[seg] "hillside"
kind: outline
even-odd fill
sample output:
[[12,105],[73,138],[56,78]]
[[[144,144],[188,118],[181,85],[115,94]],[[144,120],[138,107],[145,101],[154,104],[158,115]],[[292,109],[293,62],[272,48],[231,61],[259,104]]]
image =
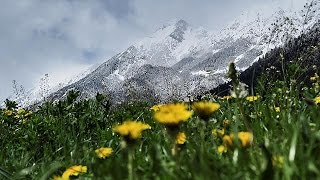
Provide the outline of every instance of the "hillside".
[[82,92],[80,98],[84,99],[88,98],[92,98],[98,93],[108,94],[112,102],[119,103],[138,100],[145,100],[152,98],[154,102],[169,102],[175,99],[180,100],[186,99],[187,97],[200,95],[228,81],[225,77],[228,64],[233,61],[236,65],[239,71],[244,71],[260,58],[261,58],[270,50],[281,46],[286,43],[289,39],[297,37],[303,33],[307,33],[311,28],[319,19],[319,14],[317,10],[320,4],[314,3],[305,6],[301,11],[293,12],[287,12],[280,9],[276,10],[271,16],[261,15],[264,13],[254,12],[248,12],[239,17],[218,32],[210,32],[200,27],[195,27],[183,20],[172,21],[163,26],[149,36],[133,44],[129,48],[106,61],[97,68],[88,73],[83,77],[74,81],[57,91],[53,91],[47,98],[47,100],[55,101],[66,97],[68,91],[72,90],[77,90]]
[[[318,21],[312,28],[309,32],[289,41],[282,47],[276,48],[267,53],[264,57],[260,59],[256,62],[250,67],[243,72],[240,73],[240,80],[249,86],[249,89],[253,88],[254,90],[256,86],[258,86],[266,90],[272,88],[270,82],[274,82],[276,80],[286,80],[288,86],[292,83],[296,83],[296,88],[300,90],[305,86],[311,86],[310,76],[317,72],[320,66],[320,21]],[[214,94],[223,95],[228,94],[231,88],[230,83],[225,83],[209,91]],[[260,80],[260,85],[257,84],[258,80]]]

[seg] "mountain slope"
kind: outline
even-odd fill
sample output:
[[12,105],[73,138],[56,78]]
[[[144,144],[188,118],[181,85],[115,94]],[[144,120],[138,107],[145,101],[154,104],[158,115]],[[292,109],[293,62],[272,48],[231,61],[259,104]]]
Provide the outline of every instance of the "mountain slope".
[[[195,28],[183,20],[172,22],[159,29],[152,35],[134,44],[124,51],[116,55],[101,65],[95,70],[80,80],[65,87],[50,95],[49,99],[59,99],[65,97],[68,90],[73,89],[81,91],[81,98],[89,98],[94,96],[97,92],[109,94],[113,101],[119,103],[130,100],[139,99],[148,99],[152,96],[154,101],[170,101],[173,99],[181,99],[203,93],[227,81],[225,77],[226,69],[230,62],[235,62],[240,71],[244,70],[264,56],[266,52],[273,48],[278,47],[285,43],[291,38],[299,36],[301,33],[309,31],[310,27],[319,19],[319,13],[314,10],[320,7],[317,3],[311,6],[305,6],[302,12],[287,12],[280,10],[275,12],[272,16],[264,17],[258,14],[252,19],[246,17],[253,17],[246,14],[240,17],[221,31],[212,33],[207,31],[202,28]],[[308,21],[305,20],[308,15]]]
[[[289,79],[291,81],[285,82],[288,86],[294,82],[296,88],[302,91],[302,87],[310,86],[313,82],[309,80],[315,73],[319,73],[320,61],[320,20],[306,33],[288,42],[282,47],[276,48],[267,53],[265,57],[256,62],[251,66],[240,74],[240,81],[248,85],[248,89],[254,89],[259,85],[257,80],[262,80],[263,86],[263,90],[268,91],[272,86],[271,82],[274,82],[278,80],[283,81]],[[228,82],[220,85],[209,92],[221,96],[229,94],[231,87],[231,83]]]

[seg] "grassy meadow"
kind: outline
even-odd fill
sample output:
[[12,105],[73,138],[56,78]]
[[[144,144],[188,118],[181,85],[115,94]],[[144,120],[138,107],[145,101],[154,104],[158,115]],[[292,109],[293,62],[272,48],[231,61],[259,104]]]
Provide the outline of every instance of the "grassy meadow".
[[320,179],[320,79],[316,74],[309,77],[313,85],[297,89],[296,82],[289,79],[273,81],[267,88],[266,83],[270,80],[261,78],[255,89],[246,89],[238,80],[234,73],[229,76],[232,80],[234,89],[231,96],[220,97],[213,95],[204,96],[200,102],[173,102],[168,104],[156,105],[146,102],[129,103],[118,107],[113,107],[104,95],[98,94],[95,99],[76,101],[79,92],[71,92],[65,100],[53,103],[49,102],[44,104],[36,111],[25,110],[17,107],[14,102],[6,101],[6,108],[0,110],[0,179],[131,179],[289,179]]

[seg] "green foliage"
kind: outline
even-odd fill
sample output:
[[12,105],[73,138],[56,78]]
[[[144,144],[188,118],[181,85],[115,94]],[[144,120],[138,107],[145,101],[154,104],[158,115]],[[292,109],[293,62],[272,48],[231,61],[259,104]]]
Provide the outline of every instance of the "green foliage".
[[[16,116],[19,112],[14,102],[7,102],[7,108],[1,111],[0,118],[0,145],[1,149],[0,160],[0,179],[47,179],[57,175],[61,175],[68,167],[79,164],[88,166],[88,172],[80,176],[80,179],[128,179],[128,156],[132,152],[133,178],[138,179],[271,179],[315,179],[320,177],[320,132],[319,106],[315,105],[313,100],[317,94],[314,86],[304,88],[303,92],[299,91],[291,81],[281,80],[269,82],[269,86],[265,86],[268,79],[262,77],[253,93],[261,95],[260,99],[250,102],[244,98],[225,101],[215,97],[221,105],[219,111],[215,113],[210,121],[204,124],[198,117],[194,116],[186,123],[179,127],[179,131],[185,132],[187,139],[186,144],[178,146],[176,156],[171,155],[172,141],[166,132],[166,128],[153,120],[153,114],[148,103],[132,103],[112,108],[107,96],[98,93],[95,99],[84,100],[78,101],[79,92],[72,91],[65,100],[54,103],[47,102],[30,116]],[[132,147],[131,152],[126,148],[121,148],[122,140],[119,136],[113,133],[112,128],[117,124],[129,119],[141,121],[149,124],[153,128],[144,132],[141,139]],[[254,138],[250,147],[242,149],[239,141],[235,139],[234,146],[225,153],[221,154],[217,151],[218,147],[223,144],[223,138],[212,134],[213,129],[224,129],[225,135],[236,134],[247,129],[244,119],[250,128]],[[113,153],[108,159],[98,159],[94,150],[101,147],[113,147]],[[298,69],[294,67],[287,72],[289,77]],[[7,110],[12,110],[13,115],[8,115]],[[230,125],[226,125],[225,119],[230,120]],[[276,112],[276,106],[280,110]],[[307,99],[312,102],[308,104]]]
[[14,101],[11,101],[7,99],[6,98],[5,103],[6,109],[11,110],[17,109],[18,104]]

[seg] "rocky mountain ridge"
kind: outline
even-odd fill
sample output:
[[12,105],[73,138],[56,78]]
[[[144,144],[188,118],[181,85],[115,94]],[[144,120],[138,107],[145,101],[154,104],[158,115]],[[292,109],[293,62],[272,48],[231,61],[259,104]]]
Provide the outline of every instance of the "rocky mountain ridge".
[[270,16],[263,16],[256,12],[252,16],[252,13],[245,13],[219,32],[209,32],[202,28],[196,28],[183,20],[172,22],[164,26],[151,35],[134,44],[124,51],[114,56],[89,73],[81,79],[66,86],[48,96],[47,99],[54,100],[64,98],[70,89],[81,91],[81,98],[90,98],[95,96],[97,92],[108,94],[113,102],[119,103],[136,100],[146,100],[156,102],[166,102],[174,99],[181,100],[191,96],[196,96],[228,81],[225,75],[229,62],[235,62],[239,70],[243,71],[257,61],[273,48],[281,46],[291,39],[309,31],[309,30],[320,18],[319,10],[320,6],[319,0],[307,4],[300,12],[286,12],[282,10],[278,10]]

